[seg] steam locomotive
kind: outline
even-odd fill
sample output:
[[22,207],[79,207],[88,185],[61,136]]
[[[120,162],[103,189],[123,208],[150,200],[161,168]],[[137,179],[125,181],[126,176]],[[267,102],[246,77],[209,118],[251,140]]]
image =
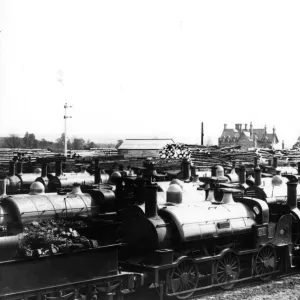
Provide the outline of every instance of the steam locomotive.
[[[183,176],[186,182],[176,179],[170,182],[153,182],[151,178],[112,176],[115,187],[111,189],[102,189],[94,185],[82,192],[77,186],[71,193],[62,192],[45,194],[45,185],[38,181],[33,184],[29,195],[12,195],[2,197],[0,204],[0,224],[3,234],[0,238],[0,258],[7,267],[2,269],[13,275],[0,281],[0,296],[22,297],[38,293],[53,297],[48,291],[61,291],[75,296],[82,293],[84,283],[88,286],[86,290],[105,290],[105,297],[112,297],[111,291],[119,290],[119,297],[122,288],[133,288],[139,285],[157,287],[160,296],[175,296],[179,299],[188,298],[196,291],[214,287],[231,288],[235,283],[251,278],[269,279],[277,274],[286,272],[295,266],[299,257],[300,212],[298,207],[297,194],[298,179],[296,175],[289,175],[287,180],[278,175],[272,177],[270,184],[259,184],[261,172],[256,168],[254,183],[250,181],[246,184],[244,172],[240,172],[238,177],[233,173],[224,175],[221,168],[216,168],[217,174],[207,179],[203,178],[206,188],[195,178],[190,181],[189,170],[184,168]],[[99,241],[101,246],[93,249],[31,259],[15,259],[16,250],[25,225],[33,221],[53,220],[58,218],[86,220],[89,225],[88,232]],[[26,277],[20,287],[13,283],[13,277],[20,281],[22,276]],[[26,268],[33,274],[39,274],[34,278],[25,275]],[[40,268],[48,268],[51,276],[42,273]],[[92,292],[86,292],[87,298],[91,298]],[[271,194],[266,190],[273,185]],[[119,267],[123,270],[120,274]],[[76,266],[80,267],[80,273]]]
[[[79,173],[67,173],[62,171],[62,161],[58,159],[55,163],[55,173],[48,173],[48,163],[42,163],[42,169],[37,168],[34,173],[22,173],[22,162],[20,162],[20,169],[18,173],[16,171],[16,163],[13,161],[10,162],[10,166],[9,175],[7,178],[7,194],[14,194],[28,192],[31,184],[36,181],[41,182],[45,188],[45,192],[56,192],[57,189],[64,188],[72,188],[74,183],[78,183],[86,185],[91,185],[95,183],[95,176],[90,174],[86,171],[83,165]],[[95,164],[95,175],[97,175],[102,183],[108,183],[109,175],[104,172],[100,172],[98,168],[98,162],[96,159]]]

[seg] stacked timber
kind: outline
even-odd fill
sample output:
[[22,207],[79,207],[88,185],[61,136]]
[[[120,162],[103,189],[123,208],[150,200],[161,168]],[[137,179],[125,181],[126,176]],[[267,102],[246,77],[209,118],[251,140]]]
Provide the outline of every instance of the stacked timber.
[[190,159],[190,154],[191,154],[188,148],[185,144],[178,143],[174,143],[172,144],[167,144],[159,153],[159,157],[162,159],[184,159],[182,158]]
[[8,165],[10,160],[20,160],[32,162],[36,162],[37,158],[44,157],[53,157],[57,154],[56,153],[43,149],[22,149],[0,148],[0,164],[9,166]]
[[189,148],[191,152],[191,160],[195,167],[202,169],[210,169],[212,166],[217,165],[221,165],[224,167],[231,167],[232,164],[230,159],[227,159],[224,155],[237,148],[235,147],[225,147],[221,148],[217,146],[206,146],[188,145]]

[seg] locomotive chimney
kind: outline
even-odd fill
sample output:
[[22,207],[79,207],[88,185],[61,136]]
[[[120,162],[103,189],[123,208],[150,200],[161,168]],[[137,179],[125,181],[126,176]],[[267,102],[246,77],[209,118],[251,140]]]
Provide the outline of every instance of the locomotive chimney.
[[22,175],[23,173],[23,161],[19,161],[18,166],[17,164],[18,168],[18,172],[17,170],[18,175]]
[[288,188],[287,195],[287,205],[289,206],[291,210],[297,208],[297,187],[298,183],[296,182],[287,182],[287,190]]
[[223,197],[221,202],[224,204],[231,204],[235,203],[232,196],[232,191],[229,190],[231,189],[224,189],[223,192]]
[[6,196],[7,196],[6,193],[6,179],[1,179],[0,182],[0,198],[2,198]]
[[191,176],[191,165],[189,161],[185,158],[184,158],[182,162],[183,178],[183,180],[189,180]]
[[55,165],[56,171],[56,176],[61,176],[62,174],[62,161],[56,161]]
[[10,161],[9,164],[9,176],[15,176],[16,170],[15,162],[14,161]]
[[146,218],[153,218],[157,217],[157,186],[155,185],[146,185],[144,189],[145,208],[145,214]]
[[240,184],[245,184],[246,182],[246,169],[244,165],[241,165],[239,171],[239,176]]
[[211,174],[212,177],[216,177],[216,173],[217,167],[215,164],[213,167],[212,165]]
[[193,165],[191,165],[191,175],[192,177],[196,176],[196,167]]
[[95,159],[95,171],[94,178],[95,184],[100,184],[100,174],[99,163],[99,159]]
[[86,167],[87,166],[83,165],[82,164],[80,173],[88,173],[86,171]]
[[268,159],[268,166],[272,166],[272,159]]
[[42,166],[42,170],[41,177],[47,177],[48,170],[48,166],[47,163],[43,163]]
[[216,200],[214,196],[214,189],[210,189],[209,191],[208,189],[208,195],[205,201],[216,202]]
[[82,194],[81,187],[80,189],[80,184],[78,183],[74,183],[73,186],[72,190],[70,194],[76,195],[81,194]]
[[254,158],[254,168],[257,168],[258,166],[258,158],[256,155]]
[[278,166],[278,159],[275,155],[273,158],[273,167],[276,169]]
[[236,166],[236,161],[232,161],[232,169],[235,170]]
[[260,186],[261,184],[261,170],[258,166],[254,169],[255,175],[255,184],[256,186]]

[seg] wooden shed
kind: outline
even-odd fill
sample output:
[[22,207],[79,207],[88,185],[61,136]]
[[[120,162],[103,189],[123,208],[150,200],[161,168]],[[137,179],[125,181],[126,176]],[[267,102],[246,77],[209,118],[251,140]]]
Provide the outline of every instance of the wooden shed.
[[159,157],[159,151],[163,149],[167,144],[172,144],[174,143],[173,139],[127,139],[123,141],[123,143],[118,147],[118,151],[119,155],[124,155],[125,158],[130,157]]

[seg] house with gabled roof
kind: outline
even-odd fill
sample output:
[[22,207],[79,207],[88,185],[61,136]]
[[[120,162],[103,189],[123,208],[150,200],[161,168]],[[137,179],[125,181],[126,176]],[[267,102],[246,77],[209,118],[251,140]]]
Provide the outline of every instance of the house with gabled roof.
[[235,128],[227,128],[227,124],[224,124],[223,132],[222,133],[218,140],[218,144],[220,147],[229,146],[235,146],[239,145],[242,149],[246,150],[253,147],[258,148],[274,148],[276,144],[278,144],[279,140],[276,133],[275,127],[273,127],[272,133],[267,133],[267,127],[263,128],[253,128],[252,123],[251,122],[248,130],[248,124],[244,124],[245,128],[242,128],[242,124],[235,124]]
[[118,148],[118,151],[119,155],[124,155],[125,158],[132,157],[159,157],[159,152],[168,144],[174,144],[174,143],[173,139],[167,138],[165,139],[125,139],[122,143]]

